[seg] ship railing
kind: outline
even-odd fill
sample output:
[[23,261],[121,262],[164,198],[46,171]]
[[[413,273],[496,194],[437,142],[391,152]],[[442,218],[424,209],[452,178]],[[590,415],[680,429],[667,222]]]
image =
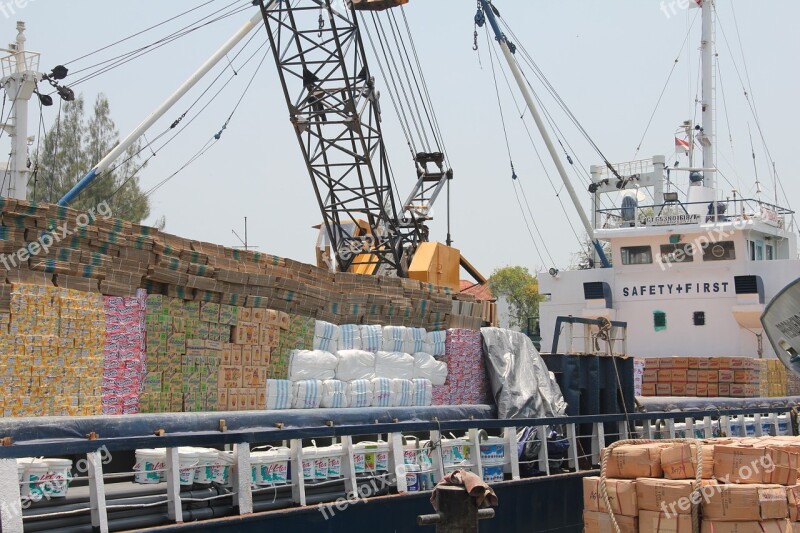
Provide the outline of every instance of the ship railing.
[[[548,476],[597,473],[602,448],[619,439],[635,438],[658,439],[689,437],[796,435],[796,423],[792,419],[794,399],[771,399],[770,407],[757,406],[740,409],[601,415],[527,419],[497,419],[425,420],[355,425],[227,430],[169,434],[86,439],[72,438],[18,442],[0,447],[0,523],[3,532],[42,530],[73,525],[91,525],[95,531],[128,529],[263,512],[282,508],[314,506],[322,513],[343,511],[349,503],[396,494],[412,496],[429,490],[447,473],[457,468],[466,468],[497,483],[510,483],[531,475]],[[86,487],[75,487],[65,499],[33,502],[21,496],[16,458],[80,456],[86,473],[80,479]],[[188,446],[231,450],[233,458],[232,486],[181,487],[181,462],[179,448]],[[104,471],[111,456],[144,448],[165,448],[164,482],[157,485],[135,485],[130,482],[136,470],[132,466],[120,472]],[[289,447],[289,483],[269,486],[253,486],[250,451],[266,442]],[[340,473],[329,479],[311,481],[303,472],[304,448],[313,443],[336,442],[342,446]],[[366,440],[373,442],[384,435],[389,459],[384,471],[358,472],[356,443]],[[517,454],[521,446],[527,450],[521,457]],[[457,442],[461,452],[451,448]]]
[[[600,223],[600,227],[604,229],[626,227],[642,227],[714,223],[755,220],[763,222],[782,229],[787,227],[786,218],[790,217],[792,224],[794,219],[794,211],[762,200],[749,198],[737,198],[716,201],[714,206],[709,202],[668,202],[660,204],[642,205],[635,207],[618,207],[598,209],[596,213]],[[703,209],[692,209],[693,206],[701,206]]]
[[[654,171],[653,159],[644,159],[618,163],[613,163],[612,166],[619,176],[626,177],[647,174]],[[615,177],[607,166],[599,166],[598,169],[599,170],[598,179],[603,179]]]

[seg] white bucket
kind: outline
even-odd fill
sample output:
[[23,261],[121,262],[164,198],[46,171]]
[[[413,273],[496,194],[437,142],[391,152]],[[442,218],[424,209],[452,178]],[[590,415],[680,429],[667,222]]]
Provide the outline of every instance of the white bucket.
[[71,477],[72,461],[67,459],[41,459],[47,466],[47,473],[45,474],[42,486],[45,494],[52,498],[66,497]]
[[329,457],[326,453],[325,449],[312,446],[303,448],[302,470],[304,479],[308,481],[323,481],[328,479]]
[[193,485],[195,478],[195,473],[200,454],[198,452],[196,448],[186,447],[178,447],[180,486],[189,486]]
[[[417,438],[412,436],[413,437],[404,437],[403,451],[404,463],[407,465],[418,464],[418,456],[419,450]],[[413,440],[413,442],[411,443],[404,442],[408,440]]]
[[377,446],[375,457],[375,468],[377,473],[385,472],[389,472],[389,447],[388,443],[382,441],[378,441]]
[[288,464],[290,457],[290,449],[283,446],[266,451],[264,456],[264,460],[261,464],[261,472],[259,477],[261,486],[267,486],[284,485],[288,483]]
[[250,454],[251,476],[251,487],[255,488],[256,487],[266,485],[263,466],[269,461],[270,455],[269,451],[252,451]]
[[198,448],[196,450],[198,454],[198,458],[194,481],[197,484],[206,485],[211,484],[214,479],[214,468],[219,465],[219,451],[215,449],[206,449]]
[[216,464],[211,467],[211,479],[212,483],[217,483],[226,486],[232,486],[232,481],[231,470],[236,461],[232,452],[223,451],[219,451]]
[[328,459],[327,476],[328,479],[336,479],[342,477],[342,463],[343,449],[341,444],[334,444],[324,448],[320,448],[322,454]]
[[505,459],[505,442],[503,438],[499,437],[489,437],[484,441],[480,442],[479,447],[481,459],[482,463],[491,464],[503,463]]
[[469,465],[471,447],[469,442],[461,438],[445,439],[441,439],[441,448],[443,461],[443,465],[447,467],[452,466],[464,466]]
[[25,461],[22,480],[21,491],[22,498],[28,498],[34,501],[38,501],[42,499],[44,495],[44,489],[40,481],[48,472],[48,467],[46,463],[33,459]]
[[354,469],[356,474],[371,474],[377,471],[377,461],[378,443],[363,441],[353,445],[353,457]]
[[27,464],[35,460],[32,458],[17,458],[16,461],[17,461],[18,479],[19,483],[22,484],[25,472],[27,468]]
[[134,482],[142,484],[158,484],[165,476],[164,470],[166,466],[166,449],[141,449],[135,451],[136,462],[134,469],[135,473],[134,478]]

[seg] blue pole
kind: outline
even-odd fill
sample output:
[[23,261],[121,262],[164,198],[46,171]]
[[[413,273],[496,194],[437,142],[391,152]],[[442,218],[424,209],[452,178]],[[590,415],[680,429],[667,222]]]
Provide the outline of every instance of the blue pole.
[[502,32],[495,17],[489,2],[486,0],[481,0],[481,4],[484,12],[487,17],[489,23],[496,37],[499,42],[503,42],[507,40],[505,36]]
[[611,265],[599,241],[595,239],[593,242],[594,247],[597,252],[603,268],[610,268]]
[[57,205],[62,206],[66,206],[70,204],[78,194],[88,186],[97,176],[97,168],[95,167],[88,173],[69,191],[58,201]]

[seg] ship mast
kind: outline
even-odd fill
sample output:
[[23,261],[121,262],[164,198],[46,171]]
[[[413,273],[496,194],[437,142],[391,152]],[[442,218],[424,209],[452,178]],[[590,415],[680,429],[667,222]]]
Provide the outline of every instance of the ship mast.
[[715,93],[714,78],[714,0],[702,0],[702,41],[701,45],[702,65],[702,132],[699,137],[703,147],[704,186],[711,189],[715,189],[716,160],[715,153],[715,120],[714,97]]

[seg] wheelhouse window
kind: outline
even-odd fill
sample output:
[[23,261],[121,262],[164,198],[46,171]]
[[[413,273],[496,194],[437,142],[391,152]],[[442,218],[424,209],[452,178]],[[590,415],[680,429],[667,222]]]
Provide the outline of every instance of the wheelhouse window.
[[631,247],[621,247],[622,265],[630,265],[651,264],[653,261],[651,247],[649,246],[635,246]]
[[774,249],[773,245],[769,244],[766,244],[766,259],[768,260],[772,260],[775,258],[774,253]]
[[735,246],[733,241],[721,241],[723,242],[710,243],[703,247],[703,261],[714,261],[733,260],[736,258],[735,253]]
[[668,244],[660,246],[660,260],[664,263],[673,263],[692,262],[693,260],[694,248],[692,243],[685,243],[681,244]]

